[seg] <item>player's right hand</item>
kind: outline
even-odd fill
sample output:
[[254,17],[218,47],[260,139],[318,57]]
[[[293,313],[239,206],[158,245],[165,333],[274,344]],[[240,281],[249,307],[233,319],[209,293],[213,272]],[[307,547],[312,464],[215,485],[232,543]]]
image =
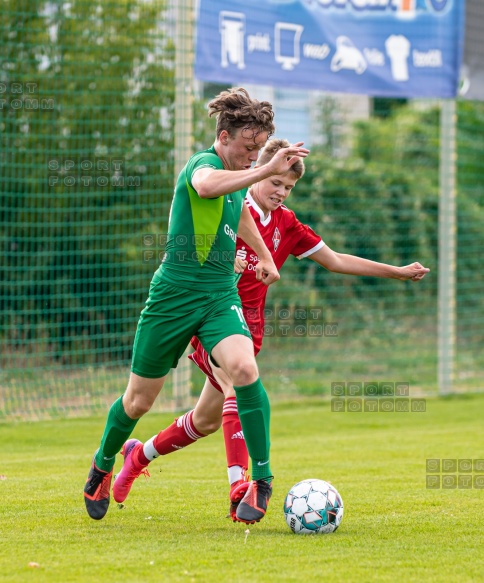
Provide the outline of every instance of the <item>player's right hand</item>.
[[256,277],[257,281],[262,281],[266,285],[270,285],[281,278],[273,260],[261,260],[255,265]]
[[281,148],[267,164],[267,165],[271,170],[273,175],[280,174],[285,174],[298,159],[307,157],[309,150],[302,147],[305,142],[298,142],[286,148]]

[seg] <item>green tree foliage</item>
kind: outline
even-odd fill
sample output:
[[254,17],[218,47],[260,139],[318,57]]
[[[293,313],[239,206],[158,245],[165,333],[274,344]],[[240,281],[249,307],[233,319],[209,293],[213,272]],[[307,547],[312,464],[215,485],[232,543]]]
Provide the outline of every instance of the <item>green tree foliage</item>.
[[[304,260],[301,264],[288,264],[287,268],[297,280],[306,282],[325,305],[344,305],[345,309],[354,301],[356,318],[360,317],[359,309],[368,313],[372,306],[369,297],[380,298],[373,305],[378,308],[392,306],[400,309],[408,302],[419,302],[415,312],[435,313],[438,255],[439,147],[439,107],[418,107],[410,103],[393,109],[388,118],[374,117],[354,125],[348,157],[337,156],[340,136],[330,136],[323,146],[313,148],[306,162],[307,171],[288,203],[297,213],[300,218],[311,225],[335,251],[354,254],[373,260],[402,266],[417,260],[432,269],[432,276],[418,285],[394,283],[374,278],[347,278],[337,283],[334,276]],[[470,308],[480,301],[474,287],[482,280],[482,270],[478,269],[479,256],[474,249],[484,244],[482,229],[484,214],[482,194],[484,178],[482,158],[484,110],[483,103],[459,103],[458,128],[458,260],[457,266],[458,300],[465,300]],[[287,272],[279,284],[290,301],[298,296],[300,290],[290,286],[291,274]],[[328,117],[327,105],[323,105],[323,120]]]
[[0,259],[5,275],[0,285],[1,310],[10,314],[6,333],[28,348],[42,328],[47,339],[49,356],[64,358],[77,338],[88,337],[88,349],[101,359],[109,352],[109,358],[127,358],[135,319],[144,300],[154,265],[143,261],[142,234],[163,232],[173,185],[174,46],[166,35],[165,0],[146,1],[136,0],[109,2],[77,0],[61,2],[5,0],[2,5],[0,28],[2,106],[0,110],[1,228],[2,253]]
[[[0,309],[4,322],[2,364],[7,368],[36,364],[127,363],[137,318],[162,249],[156,236],[165,232],[173,186],[174,108],[174,47],[164,0],[90,0],[3,0],[0,16],[0,263]],[[346,143],[341,121],[335,114],[335,100],[321,103],[322,135],[327,134],[324,145],[312,148],[305,173],[287,204],[335,250],[400,265],[418,260],[432,268],[432,276],[416,286],[372,278],[353,278],[334,275],[308,261],[289,262],[277,287],[278,301],[297,302],[304,290],[305,303],[350,311],[357,319],[379,318],[379,308],[394,305],[397,317],[411,301],[419,305],[411,310],[418,315],[436,312],[438,200],[439,190],[439,107],[418,107],[412,103],[386,104],[375,116],[355,124]],[[475,290],[484,284],[478,249],[483,247],[483,190],[484,105],[462,101],[458,106],[458,301],[471,315],[482,300]],[[213,139],[214,119],[207,119],[205,102],[194,101],[193,149],[208,147]]]
[[484,338],[483,334],[482,309],[482,291],[484,287],[484,273],[482,269],[482,249],[484,249],[484,162],[484,103],[463,101],[458,103],[458,131],[457,176],[458,183],[457,214],[458,221],[457,230],[457,294],[459,317],[457,323],[464,336],[474,337],[482,345]]

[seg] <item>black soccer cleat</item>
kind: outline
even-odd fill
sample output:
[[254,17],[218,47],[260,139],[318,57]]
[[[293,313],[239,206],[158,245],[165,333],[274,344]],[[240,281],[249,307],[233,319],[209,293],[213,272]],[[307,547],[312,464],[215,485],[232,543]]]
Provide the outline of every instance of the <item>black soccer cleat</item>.
[[90,517],[96,520],[102,519],[107,512],[110,501],[110,491],[113,474],[113,471],[108,472],[100,470],[95,464],[94,458],[92,463],[86,483],[84,487],[84,498],[87,511]]
[[264,480],[252,480],[246,493],[246,494],[238,505],[236,512],[236,520],[248,524],[252,524],[261,520],[265,515],[269,500],[272,494],[272,482],[268,482]]

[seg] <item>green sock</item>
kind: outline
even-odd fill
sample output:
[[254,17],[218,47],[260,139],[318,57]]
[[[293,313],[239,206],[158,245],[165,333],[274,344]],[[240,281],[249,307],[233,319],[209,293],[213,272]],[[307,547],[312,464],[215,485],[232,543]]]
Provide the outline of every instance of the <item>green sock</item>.
[[267,394],[259,377],[254,383],[244,386],[235,386],[237,405],[239,415],[248,450],[252,463],[252,480],[267,479],[268,482],[272,477],[269,460],[270,444],[270,406]]
[[128,439],[137,423],[138,419],[131,419],[126,413],[122,401],[122,396],[114,402],[109,411],[106,424],[102,438],[100,447],[95,457],[96,466],[103,471],[109,471],[113,468],[116,454],[120,451],[124,443]]

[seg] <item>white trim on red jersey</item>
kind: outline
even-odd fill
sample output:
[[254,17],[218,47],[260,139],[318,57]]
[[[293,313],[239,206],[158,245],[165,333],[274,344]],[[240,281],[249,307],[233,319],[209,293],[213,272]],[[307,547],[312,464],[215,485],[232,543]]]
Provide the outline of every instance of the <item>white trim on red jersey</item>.
[[[247,206],[251,207],[256,211],[260,218],[260,222],[263,227],[267,227],[270,223],[272,219],[272,215],[270,211],[267,217],[264,216],[264,213],[252,196],[249,191],[246,194],[245,201]],[[313,247],[302,254],[295,257],[300,260],[309,256],[313,254],[326,245],[322,239],[318,244]],[[279,208],[287,212],[295,213],[288,208],[285,205],[281,205]],[[241,257],[244,259],[246,257]]]
[[245,198],[247,205],[253,208],[259,214],[260,218],[260,222],[262,226],[266,227],[271,221],[272,217],[271,212],[269,212],[267,217],[264,216],[264,213],[257,203],[255,201],[251,194],[248,191]]
[[302,259],[311,255],[320,249],[325,246],[325,242],[321,240],[318,244],[311,249],[302,254],[297,256],[297,259],[301,260]]

